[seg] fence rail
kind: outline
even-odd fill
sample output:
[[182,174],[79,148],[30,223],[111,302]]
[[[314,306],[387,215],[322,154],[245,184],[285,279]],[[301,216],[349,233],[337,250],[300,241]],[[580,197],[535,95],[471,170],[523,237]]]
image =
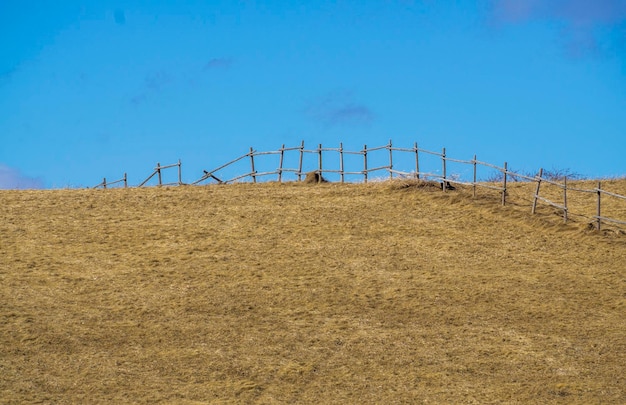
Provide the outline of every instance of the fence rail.
[[102,182],[97,185],[92,188],[95,188],[101,187],[105,189],[107,189],[106,188],[119,183],[124,183],[124,188],[128,187],[127,177],[127,173],[124,173],[123,178],[118,180],[112,181],[107,182],[106,177],[104,177]]
[[[475,154],[471,160],[458,159],[447,156],[445,147],[440,153],[419,148],[417,142],[410,148],[394,147],[391,140],[386,145],[371,147],[364,145],[362,149],[354,151],[345,150],[341,142],[338,147],[323,147],[321,143],[314,148],[305,149],[304,140],[299,146],[287,147],[283,144],[280,149],[272,151],[256,151],[251,146],[248,152],[211,170],[203,170],[203,176],[188,184],[197,185],[211,180],[219,184],[226,184],[248,179],[255,183],[261,178],[276,176],[276,181],[283,182],[285,174],[293,174],[299,182],[305,174],[312,171],[318,173],[321,181],[323,174],[338,174],[341,183],[346,182],[346,176],[362,176],[363,182],[368,183],[370,173],[386,171],[390,179],[394,177],[435,180],[441,182],[441,188],[445,193],[455,185],[471,186],[474,198],[478,188],[482,188],[497,191],[500,195],[502,205],[506,205],[508,193],[507,183],[510,178],[516,181],[536,182],[536,187],[532,199],[531,212],[535,215],[539,201],[562,211],[564,222],[568,222],[568,192],[596,193],[596,215],[588,217],[594,221],[596,229],[600,230],[603,223],[626,225],[624,220],[602,216],[602,195],[625,200],[626,196],[603,190],[600,181],[594,189],[582,189],[568,186],[566,177],[560,182],[553,179],[544,177],[543,168],[533,177],[509,170],[506,161],[502,167],[478,160]],[[143,187],[156,175],[158,179],[158,186],[182,185],[182,164],[179,159],[177,163],[162,166],[158,163],[151,174],[136,187]],[[472,177],[471,181],[448,175],[449,163],[472,166]],[[441,171],[424,171],[420,169],[421,155],[429,155],[441,160]],[[412,171],[399,170],[394,161],[394,152],[413,155]],[[479,181],[477,177],[478,166],[498,171],[501,176],[501,181],[491,182]],[[562,201],[557,202],[539,194],[544,183],[560,188],[562,192]],[[227,178],[222,171],[249,158],[249,171]],[[268,156],[278,156],[278,168],[258,171],[259,160]],[[362,156],[361,170],[346,170],[345,160],[346,156]],[[163,183],[161,171],[177,167],[178,182]],[[124,172],[124,178],[108,183],[105,179],[93,188],[106,188],[112,185],[122,183],[128,188],[127,176]],[[381,164],[379,155],[375,165],[367,158],[381,151],[387,151],[386,164]],[[313,155],[316,161],[315,170],[303,170],[306,155]],[[286,154],[297,153],[297,167],[285,167]],[[335,154],[337,166],[324,166],[329,154]]]
[[[158,176],[158,186],[169,185],[182,185],[182,165],[179,159],[178,163],[162,166],[158,162],[152,174],[141,183],[137,187],[142,187],[150,180],[156,175]],[[169,169],[169,168],[178,167],[178,183],[163,183],[162,178],[162,170]]]

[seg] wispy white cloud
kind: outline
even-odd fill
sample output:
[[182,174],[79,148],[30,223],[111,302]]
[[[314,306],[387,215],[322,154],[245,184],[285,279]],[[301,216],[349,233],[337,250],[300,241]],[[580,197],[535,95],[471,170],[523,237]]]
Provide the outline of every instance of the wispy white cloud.
[[157,71],[146,76],[139,92],[132,97],[131,96],[130,102],[135,105],[138,105],[146,101],[149,97],[159,93],[165,88],[173,83],[173,78],[167,71]]
[[164,71],[159,71],[145,77],[145,87],[150,90],[157,92],[161,91],[165,87],[169,85],[173,80],[170,74]]
[[355,101],[351,92],[334,92],[310,103],[305,110],[307,115],[316,121],[321,123],[326,126],[331,127],[341,125],[370,125],[375,119],[375,114],[369,107],[362,103]]
[[511,0],[494,0],[494,9],[497,17],[505,21],[521,21],[536,18],[555,18],[576,26],[588,26],[620,23],[626,20],[626,3],[622,0]]
[[0,164],[0,189],[40,189],[44,187],[44,183],[42,179],[29,177],[22,174],[19,170]]
[[602,30],[607,31],[612,31],[626,24],[626,0],[492,0],[494,21],[498,24],[513,24],[536,20],[551,20],[562,24],[562,32],[568,53],[573,56],[582,56],[597,52],[600,46],[597,33]]
[[232,58],[228,58],[223,57],[219,58],[213,58],[208,61],[204,66],[203,69],[204,71],[216,69],[227,69],[231,67],[232,67],[233,63],[234,62]]

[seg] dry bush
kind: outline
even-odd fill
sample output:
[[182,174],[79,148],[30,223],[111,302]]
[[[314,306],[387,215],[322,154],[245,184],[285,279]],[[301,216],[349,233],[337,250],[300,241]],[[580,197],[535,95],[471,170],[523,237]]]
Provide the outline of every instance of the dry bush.
[[327,183],[327,181],[319,172],[315,171],[311,171],[311,172],[306,173],[305,179],[303,181],[304,183],[309,184]]

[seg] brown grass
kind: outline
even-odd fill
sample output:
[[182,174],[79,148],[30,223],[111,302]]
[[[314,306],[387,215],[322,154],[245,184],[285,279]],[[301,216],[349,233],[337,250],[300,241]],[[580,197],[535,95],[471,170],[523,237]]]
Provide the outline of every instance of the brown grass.
[[[537,215],[531,216],[524,183],[511,185],[510,204],[501,208],[498,196],[481,190],[475,200],[466,187],[445,194],[438,188],[396,181],[371,184],[327,184],[313,187],[302,183],[98,190],[0,191],[0,403],[292,403],[626,403],[626,235],[613,231],[599,233],[587,230],[586,218],[565,225],[556,213],[542,205]],[[612,191],[624,194],[626,182],[620,181]],[[572,195],[571,204],[587,205]],[[623,213],[618,203],[606,208]]]

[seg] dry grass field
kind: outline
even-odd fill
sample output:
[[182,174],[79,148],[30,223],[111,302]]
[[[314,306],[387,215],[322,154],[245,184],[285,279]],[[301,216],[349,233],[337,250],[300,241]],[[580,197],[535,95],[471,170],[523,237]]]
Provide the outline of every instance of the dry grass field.
[[[511,184],[509,204],[502,208],[497,194],[481,190],[474,200],[468,188],[448,192],[407,182],[382,182],[366,184],[325,184],[275,183],[95,190],[0,191],[0,403],[182,403],[457,403],[626,404],[626,234],[616,230],[592,231],[582,216],[564,225],[559,211],[541,203],[536,215],[529,214],[533,184]],[[570,196],[570,203],[589,216],[595,215],[594,195]],[[626,220],[626,202],[606,199],[606,214]],[[610,191],[626,194],[626,180],[615,180],[604,185]]]

